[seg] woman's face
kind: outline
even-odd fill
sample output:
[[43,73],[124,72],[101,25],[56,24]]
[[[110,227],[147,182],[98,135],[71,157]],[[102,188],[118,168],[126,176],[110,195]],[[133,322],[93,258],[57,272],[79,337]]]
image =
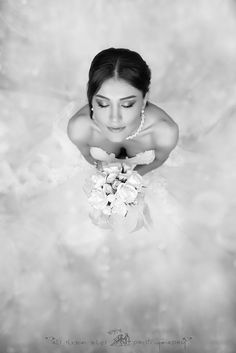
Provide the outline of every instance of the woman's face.
[[128,136],[134,133],[139,127],[141,120],[141,110],[145,108],[147,99],[147,95],[143,98],[142,92],[129,84],[129,83],[122,79],[111,78],[105,81],[102,85],[99,90],[94,96],[92,100],[93,112],[93,116],[95,121],[106,138],[113,142],[121,142]]

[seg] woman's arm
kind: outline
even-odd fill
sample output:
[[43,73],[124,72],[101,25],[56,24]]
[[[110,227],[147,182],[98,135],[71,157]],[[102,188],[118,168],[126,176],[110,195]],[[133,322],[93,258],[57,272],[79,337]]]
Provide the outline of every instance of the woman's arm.
[[91,155],[90,152],[90,148],[87,142],[89,141],[90,137],[90,132],[89,121],[87,117],[88,116],[79,115],[79,111],[69,120],[67,128],[67,134],[72,143],[77,147],[83,156],[87,161],[89,163],[96,166],[97,162]]
[[161,130],[160,127],[158,130],[154,131],[154,141],[156,141],[155,147],[155,151],[156,157],[153,162],[147,165],[138,165],[133,169],[136,170],[142,176],[151,171],[161,166],[168,158],[171,152],[175,147],[178,141],[179,135],[179,130],[178,126],[174,121],[173,123],[166,125],[163,126]]
[[159,167],[168,159],[169,155],[169,154],[164,157],[164,156],[161,158],[155,158],[153,162],[149,164],[145,165],[138,165],[133,169],[136,171],[142,176],[155,169]]

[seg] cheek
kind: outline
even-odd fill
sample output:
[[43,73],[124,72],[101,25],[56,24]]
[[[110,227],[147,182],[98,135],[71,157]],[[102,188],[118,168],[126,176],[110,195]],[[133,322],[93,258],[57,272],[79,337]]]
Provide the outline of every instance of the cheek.
[[95,109],[94,112],[96,119],[98,122],[103,123],[105,122],[109,115],[109,111],[106,109]]
[[137,108],[132,108],[124,110],[123,112],[123,116],[127,118],[131,122],[137,119],[137,118],[140,114],[140,112],[139,108],[135,107]]

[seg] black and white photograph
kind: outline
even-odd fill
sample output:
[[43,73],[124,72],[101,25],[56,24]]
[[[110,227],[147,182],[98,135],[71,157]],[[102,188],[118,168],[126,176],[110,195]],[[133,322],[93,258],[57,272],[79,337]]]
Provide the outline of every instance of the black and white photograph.
[[230,0],[11,0],[0,0],[0,353],[236,353],[236,69],[236,0]]

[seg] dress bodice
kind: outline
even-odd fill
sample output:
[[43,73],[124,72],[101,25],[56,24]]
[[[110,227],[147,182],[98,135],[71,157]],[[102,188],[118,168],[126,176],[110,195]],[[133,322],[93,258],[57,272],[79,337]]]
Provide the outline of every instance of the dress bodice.
[[149,164],[154,161],[155,157],[155,151],[153,150],[149,150],[136,154],[136,156],[132,157],[127,157],[122,159],[118,159],[115,155],[114,153],[109,153],[102,149],[98,147],[90,147],[90,152],[91,156],[95,159],[103,162],[110,163],[116,161],[116,162],[127,161],[133,165],[142,164]]

